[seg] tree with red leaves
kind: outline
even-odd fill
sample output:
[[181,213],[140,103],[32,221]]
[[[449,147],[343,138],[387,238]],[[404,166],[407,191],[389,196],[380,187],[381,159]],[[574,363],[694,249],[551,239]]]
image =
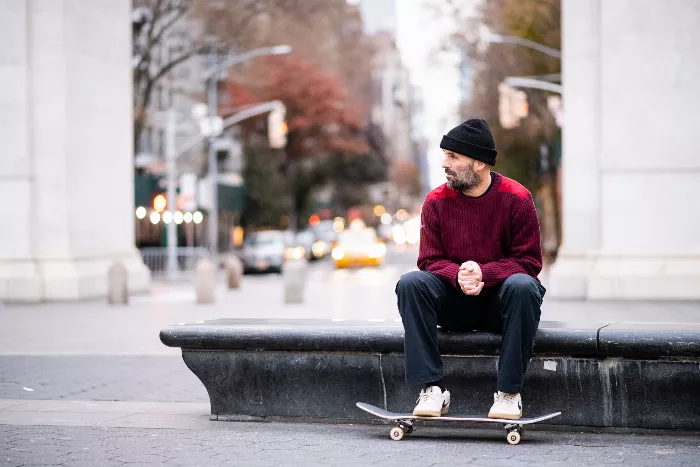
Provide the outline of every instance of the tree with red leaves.
[[288,132],[283,164],[286,168],[286,183],[291,199],[291,218],[295,228],[305,216],[313,190],[339,175],[332,170],[338,165],[329,163],[336,159],[350,159],[369,153],[369,148],[364,131],[361,107],[349,101],[347,87],[340,75],[323,71],[307,59],[295,55],[280,57],[271,57],[259,60],[253,70],[254,84],[248,87],[263,101],[280,100],[285,106]]
[[366,153],[369,148],[361,130],[363,125],[359,107],[349,102],[347,89],[340,75],[323,72],[309,61],[299,56],[270,57],[262,63],[258,70],[261,84],[258,93],[267,100],[280,100],[285,104],[288,129],[287,155],[292,160],[299,160],[305,157],[323,155],[354,155]]

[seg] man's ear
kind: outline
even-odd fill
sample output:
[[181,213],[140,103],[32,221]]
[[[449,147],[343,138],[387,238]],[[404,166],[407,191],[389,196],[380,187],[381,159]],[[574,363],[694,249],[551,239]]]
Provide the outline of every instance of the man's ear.
[[475,159],[473,168],[477,171],[482,171],[487,165],[485,162],[481,161]]

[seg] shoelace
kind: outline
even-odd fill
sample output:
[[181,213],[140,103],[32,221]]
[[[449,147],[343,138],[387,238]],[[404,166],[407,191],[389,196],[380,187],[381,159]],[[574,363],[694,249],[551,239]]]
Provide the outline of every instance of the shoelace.
[[419,397],[416,401],[416,403],[428,401],[429,399],[433,399],[435,400],[438,398],[432,393],[430,393],[426,391],[421,391]]
[[516,395],[512,394],[505,394],[498,393],[497,397],[498,397],[499,402],[504,402],[508,404],[514,404],[518,401]]

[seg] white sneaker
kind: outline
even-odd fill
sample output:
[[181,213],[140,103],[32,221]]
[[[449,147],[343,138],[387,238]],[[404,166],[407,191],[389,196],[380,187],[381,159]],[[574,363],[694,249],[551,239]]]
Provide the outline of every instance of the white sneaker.
[[450,395],[449,391],[442,392],[438,386],[432,386],[423,390],[422,390],[417,401],[418,403],[413,412],[413,416],[429,416],[438,417],[442,414],[448,414],[450,402]]
[[498,391],[500,392],[494,393],[494,403],[489,412],[488,417],[493,418],[511,419],[513,420],[520,419],[522,415],[522,403],[520,394],[509,394]]

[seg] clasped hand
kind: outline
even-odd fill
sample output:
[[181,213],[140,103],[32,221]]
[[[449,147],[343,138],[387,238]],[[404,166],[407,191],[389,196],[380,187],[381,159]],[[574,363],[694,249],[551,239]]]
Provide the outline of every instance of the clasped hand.
[[479,295],[484,286],[482,272],[479,265],[473,261],[467,261],[460,266],[458,277],[458,283],[462,291],[467,295]]

